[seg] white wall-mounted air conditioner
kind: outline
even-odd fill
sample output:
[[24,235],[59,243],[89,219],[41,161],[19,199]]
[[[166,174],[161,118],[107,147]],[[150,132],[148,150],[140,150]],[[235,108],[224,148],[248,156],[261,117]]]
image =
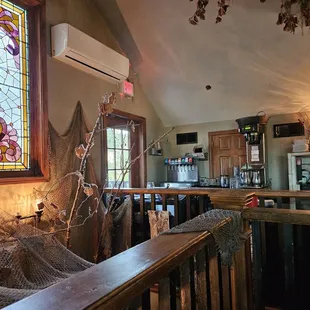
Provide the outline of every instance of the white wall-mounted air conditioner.
[[89,36],[68,24],[64,23],[52,27],[52,57],[66,63],[94,76],[107,80],[114,83],[119,83],[128,78],[129,72],[129,60],[125,57]]

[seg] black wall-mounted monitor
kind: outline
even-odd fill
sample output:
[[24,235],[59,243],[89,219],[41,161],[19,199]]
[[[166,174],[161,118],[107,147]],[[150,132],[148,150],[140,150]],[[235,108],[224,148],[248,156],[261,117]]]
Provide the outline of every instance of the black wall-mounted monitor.
[[177,145],[188,144],[196,144],[198,141],[198,133],[196,132],[192,132],[190,133],[184,133],[176,134]]
[[274,138],[289,137],[300,136],[304,136],[305,132],[303,124],[299,122],[295,122],[297,123],[292,123],[280,124],[274,125],[273,128]]

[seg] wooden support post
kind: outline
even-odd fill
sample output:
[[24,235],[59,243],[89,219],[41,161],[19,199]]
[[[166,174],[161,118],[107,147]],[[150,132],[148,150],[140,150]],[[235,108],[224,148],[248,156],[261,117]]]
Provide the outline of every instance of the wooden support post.
[[181,310],[191,310],[191,296],[190,277],[190,265],[189,260],[186,260],[180,267],[180,296]]
[[169,277],[166,277],[159,281],[159,310],[170,310],[170,282]]
[[220,291],[219,274],[219,270],[217,252],[215,247],[210,245],[208,253],[209,269],[210,290],[211,294],[211,309],[214,310],[219,310],[221,309],[220,300]]

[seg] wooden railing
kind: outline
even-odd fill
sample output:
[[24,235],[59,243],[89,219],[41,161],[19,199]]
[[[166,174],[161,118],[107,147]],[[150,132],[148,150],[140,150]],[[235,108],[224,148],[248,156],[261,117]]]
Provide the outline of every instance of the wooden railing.
[[[144,309],[209,309],[216,310],[223,309],[227,310],[234,309],[238,310],[251,309],[251,300],[248,300],[247,287],[247,280],[244,245],[234,256],[234,269],[220,264],[221,259],[216,249],[212,235],[208,232],[194,232],[174,235],[161,235],[136,246],[101,263],[8,307],[7,310],[17,310],[30,309],[34,310],[83,309],[121,309],[130,305],[133,310],[141,306]],[[150,290],[158,283],[158,292],[156,300],[150,301]],[[219,227],[226,224],[230,219],[220,222]],[[245,239],[249,238],[249,232],[246,233]]]
[[[305,210],[301,199],[310,199],[310,192],[273,191],[223,190],[187,189],[123,189],[117,192],[121,202],[127,194],[131,196],[136,221],[134,234],[138,245],[58,284],[13,305],[8,309],[118,309],[130,305],[134,309],[140,306],[144,309],[188,309],[262,310],[267,306],[282,306],[282,309],[310,309],[310,302],[306,300],[310,254],[308,250],[310,235],[304,225],[310,225],[310,211]],[[147,210],[169,210],[173,211],[172,225],[176,225],[212,208],[220,208],[238,210],[242,212],[243,220],[242,232],[245,237],[241,250],[235,254],[233,267],[223,267],[220,263],[220,258],[215,249],[213,237],[207,232],[176,235],[161,235],[149,241]],[[266,199],[272,199],[276,202],[272,208],[265,207]],[[249,208],[253,203],[254,197],[258,197],[260,207]],[[157,308],[150,300],[150,296],[156,297]],[[153,293],[154,287],[158,287],[158,294]],[[254,231],[250,239],[250,227]]]
[[[260,310],[267,305],[284,309],[310,309],[310,303],[307,290],[310,273],[309,263],[310,255],[309,247],[310,239],[310,227],[305,226],[310,224],[310,207],[310,191],[284,191],[257,191],[256,195],[259,202],[259,208],[246,210],[243,214],[244,218],[251,220],[253,235],[253,250],[255,309]],[[274,206],[270,205],[270,201],[274,201]],[[309,199],[307,208],[307,199]]]
[[120,198],[120,203],[129,194],[133,203],[132,236],[132,246],[150,239],[150,231],[147,212],[149,210],[159,210],[170,211],[171,215],[170,220],[170,226],[173,227],[193,218],[211,209],[216,208],[235,210],[242,210],[247,207],[252,203],[255,192],[247,190],[213,189],[194,188],[186,189],[167,189],[149,188],[151,189],[140,188],[132,189],[127,188],[125,189],[113,189],[107,190],[107,193],[112,193]]

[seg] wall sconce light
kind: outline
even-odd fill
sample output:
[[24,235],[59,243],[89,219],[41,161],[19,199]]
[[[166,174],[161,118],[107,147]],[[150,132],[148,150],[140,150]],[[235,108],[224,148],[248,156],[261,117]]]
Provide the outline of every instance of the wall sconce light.
[[43,215],[44,203],[41,201],[37,201],[37,209],[34,214],[26,216],[23,216],[18,213],[17,214],[15,217],[18,222],[21,220],[23,220],[33,218],[35,223],[35,228],[39,222],[40,223],[42,215]]

